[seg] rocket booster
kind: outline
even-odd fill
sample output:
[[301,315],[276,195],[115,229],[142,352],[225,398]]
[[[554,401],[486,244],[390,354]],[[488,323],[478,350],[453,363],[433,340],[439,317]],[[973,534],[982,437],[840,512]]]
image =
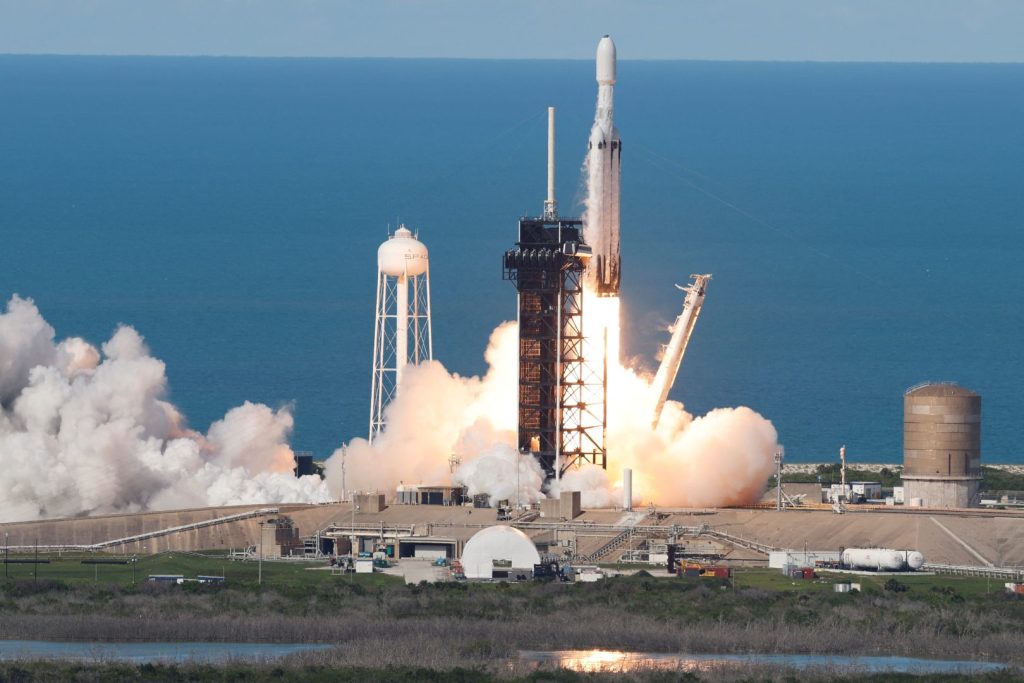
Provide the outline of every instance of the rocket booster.
[[614,87],[616,80],[616,48],[610,36],[605,35],[598,44],[596,55],[596,79],[598,83],[598,95],[595,119],[590,136],[587,160],[588,186],[584,238],[594,254],[587,275],[588,281],[600,296],[618,296],[620,284],[620,198],[621,140],[614,124]]

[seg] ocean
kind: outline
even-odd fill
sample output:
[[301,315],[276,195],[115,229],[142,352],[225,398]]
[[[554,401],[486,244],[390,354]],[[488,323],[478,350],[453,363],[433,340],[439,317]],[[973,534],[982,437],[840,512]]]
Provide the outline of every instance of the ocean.
[[[545,190],[546,106],[558,107],[558,192],[563,216],[581,212],[581,172],[596,92],[591,61],[386,60],[0,56],[0,297],[31,296],[61,337],[78,335],[100,344],[121,322],[135,326],[167,366],[171,399],[200,431],[244,400],[295,406],[294,447],[324,458],[343,442],[367,432],[377,244],[401,221],[418,232],[431,251],[435,357],[462,375],[482,373],[487,336],[498,323],[515,317],[515,289],[501,278],[501,254],[515,242],[517,217],[541,212]],[[925,380],[953,380],[983,395],[983,462],[1024,462],[1020,388],[1024,384],[1022,259],[1024,251],[1024,65],[623,62],[619,63],[616,121],[624,140],[622,192],[624,350],[648,369],[682,303],[675,285],[694,273],[714,273],[704,308],[672,395],[697,415],[719,406],[748,405],[774,422],[791,462],[833,459],[843,443],[853,461],[900,462],[902,444],[902,393]]]

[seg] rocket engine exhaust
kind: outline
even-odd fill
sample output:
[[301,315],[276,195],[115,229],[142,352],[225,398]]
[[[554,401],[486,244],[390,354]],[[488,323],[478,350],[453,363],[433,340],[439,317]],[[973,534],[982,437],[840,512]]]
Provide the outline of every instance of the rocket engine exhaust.
[[599,42],[596,55],[596,79],[599,85],[595,120],[590,134],[587,164],[589,195],[587,201],[585,220],[585,239],[594,252],[586,278],[589,288],[601,296],[618,296],[620,288],[620,204],[621,140],[614,124],[614,87],[616,80],[616,48],[610,36],[606,35]]

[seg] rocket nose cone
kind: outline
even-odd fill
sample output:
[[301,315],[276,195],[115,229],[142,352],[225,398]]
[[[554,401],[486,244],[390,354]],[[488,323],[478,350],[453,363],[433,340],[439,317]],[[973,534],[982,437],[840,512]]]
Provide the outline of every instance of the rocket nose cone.
[[600,41],[597,48],[596,57],[596,79],[601,84],[615,85],[616,79],[616,49],[613,40],[606,34]]

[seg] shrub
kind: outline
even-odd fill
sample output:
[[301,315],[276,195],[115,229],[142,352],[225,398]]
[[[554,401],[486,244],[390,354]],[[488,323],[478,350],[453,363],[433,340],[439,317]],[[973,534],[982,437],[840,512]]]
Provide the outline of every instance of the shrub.
[[887,591],[895,592],[899,593],[908,591],[910,589],[907,585],[900,582],[894,578],[888,579],[884,585],[884,589]]

